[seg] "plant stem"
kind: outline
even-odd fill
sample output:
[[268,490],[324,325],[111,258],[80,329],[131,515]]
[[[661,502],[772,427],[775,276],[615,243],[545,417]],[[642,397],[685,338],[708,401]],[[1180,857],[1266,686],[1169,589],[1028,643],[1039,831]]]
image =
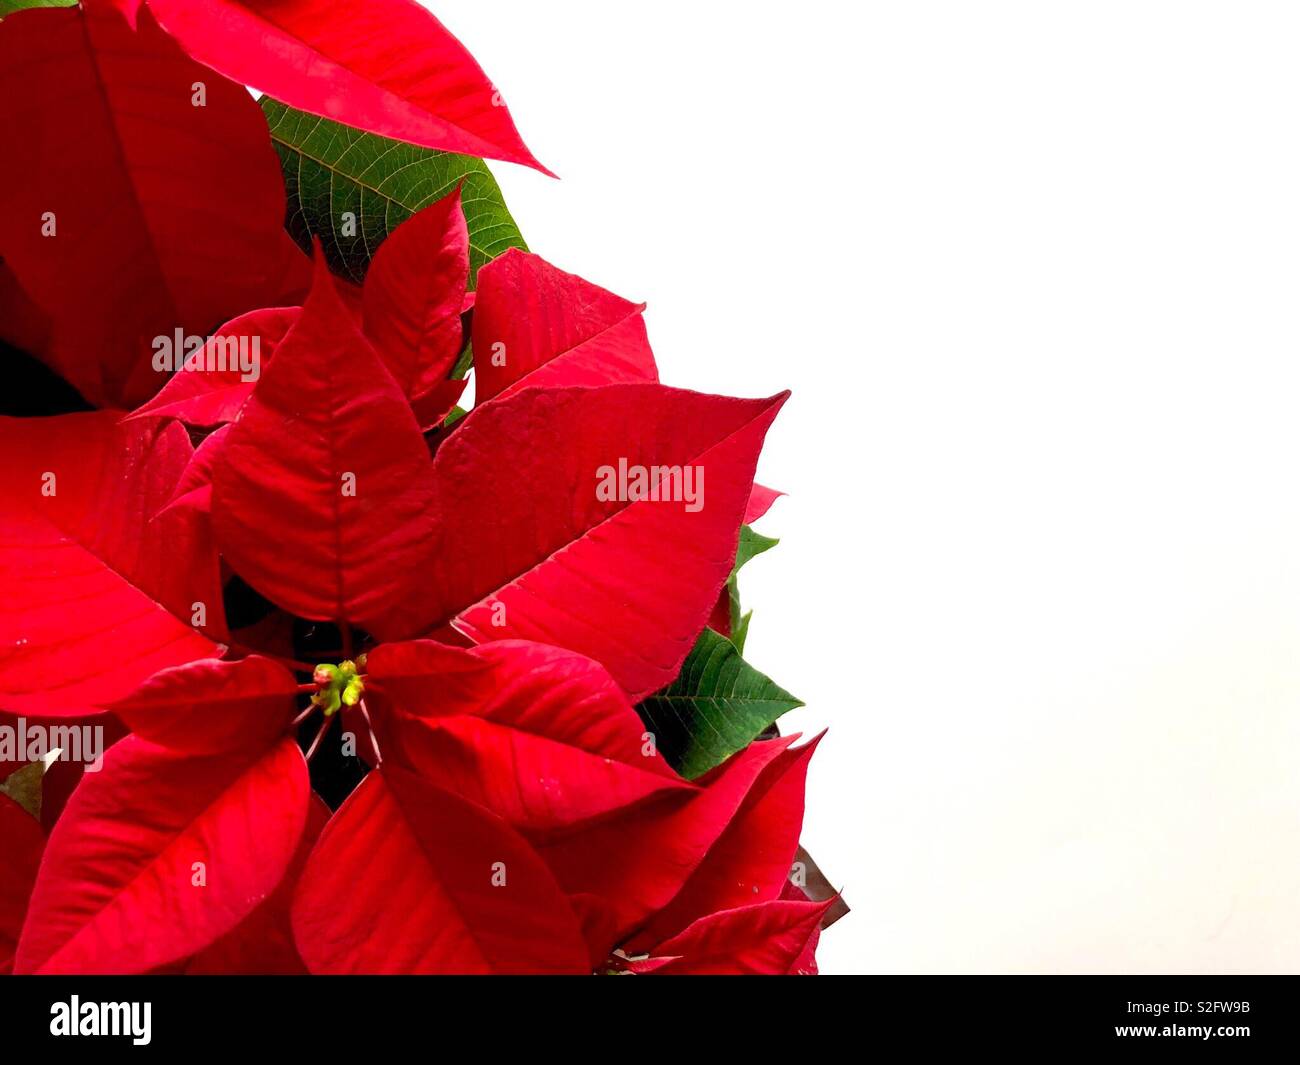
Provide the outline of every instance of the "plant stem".
[[360,710],[367,727],[376,760],[376,769],[382,764],[382,758],[374,728],[364,697],[359,700],[358,706]]
[[323,722],[305,757],[309,763],[316,753],[326,734],[329,730],[337,714],[325,717]]

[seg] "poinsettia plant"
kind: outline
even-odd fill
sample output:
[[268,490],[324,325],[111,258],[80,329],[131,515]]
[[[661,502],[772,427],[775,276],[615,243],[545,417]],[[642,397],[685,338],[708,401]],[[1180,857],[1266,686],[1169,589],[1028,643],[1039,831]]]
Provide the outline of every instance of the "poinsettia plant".
[[5,1],[0,29],[0,135],[13,163],[0,172],[0,332],[13,373],[0,442],[9,487],[0,510],[0,724],[11,730],[99,728],[110,749],[90,767],[0,746],[0,972],[26,973],[810,973],[820,928],[844,907],[799,850],[805,777],[816,743],[777,733],[775,719],[800,703],[746,662],[736,571],[775,542],[750,529],[778,495],[753,482],[760,449],[786,396],[749,401],[661,385],[640,306],[560,270],[526,250],[482,158],[537,166],[492,83],[446,28],[410,0],[234,2],[220,0],[86,0],[79,7]]

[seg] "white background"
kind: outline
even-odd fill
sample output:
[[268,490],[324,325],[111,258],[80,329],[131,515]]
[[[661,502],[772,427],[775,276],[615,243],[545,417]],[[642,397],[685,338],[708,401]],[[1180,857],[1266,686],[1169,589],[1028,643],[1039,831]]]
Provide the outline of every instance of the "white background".
[[529,145],[564,181],[498,165],[509,203],[536,252],[627,297],[650,302],[648,321],[665,382],[748,397],[795,389],[769,440],[760,479],[790,493],[759,526],[784,542],[749,568],[742,591],[756,611],[747,658],[809,703],[786,726],[832,730],[813,765],[805,841],[855,909],[823,941],[825,972],[1295,971],[1300,965],[1300,509],[1297,485],[1300,324],[1300,9],[1285,3],[1021,2],[442,0],[431,5],[498,82]]

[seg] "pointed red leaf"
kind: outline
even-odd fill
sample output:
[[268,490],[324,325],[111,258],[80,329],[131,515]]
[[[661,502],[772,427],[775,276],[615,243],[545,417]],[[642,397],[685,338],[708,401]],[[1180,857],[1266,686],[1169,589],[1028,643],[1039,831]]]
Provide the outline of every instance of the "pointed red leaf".
[[[160,416],[173,417],[193,426],[219,425],[233,421],[252,392],[261,371],[301,312],[297,306],[259,309],[237,317],[219,328],[200,350],[187,358],[184,370],[173,375],[156,396],[133,412],[131,417]],[[246,368],[252,362],[252,371]]]
[[160,514],[174,508],[192,508],[208,514],[211,508],[211,480],[230,426],[224,425],[208,435],[196,449],[177,482],[171,498]]
[[644,725],[625,695],[605,670],[588,658],[545,645],[508,641],[466,651],[426,641],[379,646],[368,658],[367,692],[376,707],[389,711],[390,731],[402,756],[427,780],[490,809],[517,828],[543,831],[572,825],[671,790],[692,790],[644,738]]
[[297,746],[288,739],[270,749],[209,756],[185,756],[129,736],[110,751],[101,773],[86,776],[50,837],[18,950],[15,971],[30,973],[140,973],[189,956],[230,931],[272,893],[285,874],[304,830],[310,792],[306,764]]
[[589,970],[577,918],[546,868],[525,841],[495,816],[406,772],[385,766],[369,775],[328,824],[304,872],[293,906],[293,923],[300,954],[315,974],[579,974]]
[[680,935],[658,947],[656,957],[673,959],[666,963],[636,963],[630,969],[662,975],[793,975],[801,963],[806,966],[808,944],[818,933],[821,918],[832,902],[771,901],[709,915],[696,922]]
[[39,822],[9,798],[0,793],[0,976],[12,970],[14,954],[45,843],[45,837]]
[[751,524],[766,515],[776,501],[785,494],[755,483],[750,496],[743,519],[743,524]]
[[480,270],[473,322],[473,343],[478,404],[523,387],[568,387],[658,381],[658,375],[642,315],[644,304],[637,305],[555,267],[536,256],[512,248]]
[[284,666],[265,658],[254,656],[235,662],[204,660],[160,671],[125,698],[109,708],[133,732],[147,741],[182,753],[203,754],[266,746],[288,733],[296,711],[297,679]]
[[38,419],[0,419],[0,457],[9,477],[9,489],[0,516],[0,579],[6,588],[6,607],[0,614],[0,668],[6,676],[5,709],[36,715],[85,713],[123,696],[159,669],[213,655],[217,647],[192,627],[194,604],[202,602],[211,624],[224,624],[215,555],[195,540],[193,528],[165,517],[149,520],[168,500],[193,451],[181,426],[119,425],[111,412]]
[[228,564],[257,591],[288,611],[310,619],[348,621],[370,628],[405,591],[412,571],[430,555],[432,481],[428,451],[407,402],[340,299],[321,258],[311,295],[222,445],[222,459],[214,471],[212,517],[217,542]]
[[[802,953],[796,960],[790,970],[791,975],[818,975],[819,969],[816,952],[821,933],[832,918],[832,912],[841,900],[838,894],[832,901],[831,907],[823,913],[818,927],[808,941]],[[781,901],[795,901],[800,902],[817,901],[802,889],[787,880],[780,897]]]
[[469,236],[458,190],[421,210],[397,227],[382,243],[367,272],[363,290],[364,331],[405,394],[413,400],[426,395],[447,379],[463,346],[461,315],[469,269]]
[[[527,390],[477,409],[439,449],[433,462],[438,559],[386,628],[385,639],[429,632],[448,622],[477,643],[517,637],[564,647],[601,661],[635,702],[672,682],[707,618],[734,564],[740,525],[763,437],[786,396],[763,400],[728,399],[650,385],[616,385],[593,389]],[[620,467],[677,467],[677,477],[661,477],[644,499],[635,491],[602,493]]]
[[[547,172],[525,147],[501,98],[465,47],[415,0],[355,0],[343,11],[329,0],[148,0],[160,22],[192,56],[233,79],[263,91],[294,107],[384,136],[440,150],[525,164]],[[113,0],[128,9],[140,6],[140,0]]]
[[87,7],[22,11],[0,22],[0,136],[10,160],[0,171],[0,243],[6,262],[32,301],[52,317],[50,362],[92,402],[131,407],[150,397],[166,380],[153,366],[155,340],[181,330],[197,335],[265,300],[284,275],[284,182],[261,110],[244,89],[187,58],[144,11],[135,32],[117,11],[94,3]]
[[678,894],[731,823],[759,776],[794,740],[785,738],[754,743],[706,778],[705,786],[689,796],[673,796],[576,830],[552,841],[539,840],[539,850],[564,889],[574,895],[588,896],[585,905],[590,910],[605,910],[604,920],[591,919],[592,925],[616,932],[613,941],[592,945],[595,953],[606,955]]
[[[199,625],[209,638],[227,642],[231,639],[226,623],[224,608],[223,578],[214,538],[210,514],[211,484],[200,484],[195,488],[181,492],[182,488],[204,476],[209,476],[220,452],[221,434],[215,433],[203,442],[209,445],[201,456],[196,449],[189,459],[171,494],[172,500],[156,514],[151,522],[175,555],[175,565],[187,567],[176,574],[182,580],[187,574],[194,589],[189,605],[191,624]],[[199,620],[193,609],[201,601],[207,613],[206,624]],[[177,609],[184,611],[187,601],[181,597]]]
[[778,899],[789,880],[803,822],[805,781],[808,765],[821,737],[803,746],[784,750],[762,772],[729,825],[708,852],[703,861],[669,905],[657,912],[648,924],[629,943],[630,952],[652,949],[701,917],[722,910]]
[[310,797],[306,828],[289,869],[272,895],[231,931],[188,961],[183,970],[187,975],[307,975],[308,971],[299,954],[294,940],[290,914],[292,900],[308,858],[331,816],[331,811],[317,795]]

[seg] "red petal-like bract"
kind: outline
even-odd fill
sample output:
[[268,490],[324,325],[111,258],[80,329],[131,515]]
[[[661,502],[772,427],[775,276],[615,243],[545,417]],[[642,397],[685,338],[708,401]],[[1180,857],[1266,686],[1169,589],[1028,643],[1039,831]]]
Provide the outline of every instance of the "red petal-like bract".
[[310,793],[306,764],[296,744],[288,739],[271,748],[211,756],[180,755],[131,736],[111,749],[102,771],[84,778],[50,837],[17,953],[16,972],[103,974],[147,971],[187,957],[229,932],[271,894],[283,878],[304,831]]
[[732,821],[670,904],[658,912],[628,945],[631,952],[649,949],[685,928],[699,918],[715,912],[779,898],[791,873],[803,821],[806,772],[821,737],[801,747],[785,749],[761,772]]
[[294,940],[291,921],[291,906],[302,872],[313,849],[331,816],[331,811],[318,796],[311,795],[306,828],[290,867],[273,894],[231,931],[187,962],[183,971],[189,975],[307,975],[308,971],[299,954]]
[[181,426],[119,425],[111,412],[38,419],[0,419],[0,450],[9,485],[0,512],[0,580],[5,588],[5,608],[0,613],[0,669],[5,677],[4,709],[41,716],[87,713],[125,695],[157,670],[212,655],[217,647],[181,618],[193,619],[196,604],[202,604],[213,626],[222,618],[222,602],[215,557],[209,544],[197,543],[192,525],[166,516],[150,521],[169,498],[193,451]]
[[691,788],[643,738],[644,726],[624,693],[600,665],[572,652],[538,644],[507,641],[467,651],[425,641],[380,646],[369,656],[367,690],[378,706],[393,709],[391,732],[403,757],[429,781],[484,806],[518,828],[539,831],[559,829],[625,807],[665,791]]
[[[468,232],[458,191],[413,215],[386,239],[374,257],[360,296],[335,284],[351,312],[351,300],[359,299],[364,333],[404,393],[427,423],[440,422],[457,400],[466,383],[447,381],[463,344],[461,317],[469,264]],[[257,341],[257,371],[264,367],[302,311],[299,307],[256,309],[223,325],[200,351],[188,359],[186,372],[176,374],[154,398],[133,412],[133,417],[171,416],[198,427],[233,422],[254,389],[256,378],[245,371],[234,346],[242,342],[249,353]]]
[[817,934],[821,919],[834,900],[824,902],[772,901],[712,914],[694,923],[680,935],[661,945],[655,951],[656,957],[672,959],[665,963],[630,967],[635,971],[641,968],[656,975],[796,975],[809,943]]
[[[795,961],[790,971],[791,975],[818,975],[819,971],[816,953],[821,934],[830,919],[830,908],[822,916],[819,926],[812,934],[799,957]],[[814,900],[804,889],[787,880],[780,897],[781,901],[793,901],[802,902],[827,900]],[[832,910],[837,900],[842,902],[837,894],[831,900]]]
[[15,949],[22,927],[32,887],[36,878],[45,842],[45,837],[39,822],[4,794],[0,794],[0,976],[12,970]]
[[321,258],[310,297],[225,440],[213,480],[212,521],[218,545],[229,565],[257,591],[288,611],[310,619],[354,622],[370,629],[404,593],[413,570],[430,556],[432,481],[427,447],[404,397],[343,304]]
[[293,909],[293,923],[299,950],[310,971],[317,974],[578,974],[589,971],[578,920],[553,878],[527,843],[496,816],[411,774],[386,766],[367,777],[327,826],[303,874]]
[[473,342],[477,402],[481,404],[497,396],[524,387],[594,386],[619,383],[657,382],[658,376],[642,313],[645,309],[577,277],[557,269],[537,256],[512,249],[485,266],[479,274],[473,324]]
[[86,8],[29,10],[9,16],[0,23],[0,137],[8,156],[0,175],[0,249],[26,294],[53,319],[49,360],[90,402],[132,407],[154,394],[167,377],[154,368],[155,338],[172,338],[177,329],[197,335],[268,298],[282,282],[285,197],[280,168],[260,109],[245,90],[188,59],[143,11],[135,32],[118,12],[93,3]]
[[594,923],[614,936],[608,943],[592,944],[594,954],[602,956],[625,940],[679,893],[732,822],[761,773],[794,741],[790,738],[754,743],[708,777],[706,786],[689,796],[671,796],[633,809],[555,840],[539,842],[540,852],[568,893],[584,897],[585,909],[606,915]]
[[[233,421],[252,392],[261,371],[300,314],[299,307],[257,309],[240,316],[220,327],[199,352],[187,358],[185,371],[174,374],[155,397],[132,413],[132,417],[169,416],[194,426],[216,426]],[[256,351],[256,376],[242,370],[238,352],[230,347],[242,343],[250,356]]]
[[[544,170],[523,143],[501,98],[465,47],[415,0],[353,0],[344,10],[333,0],[151,0],[148,4],[163,25],[193,57],[233,79],[263,91],[294,107],[384,136],[440,150],[519,163]],[[141,0],[111,0],[128,11],[141,6]]]
[[423,209],[397,227],[380,246],[371,263],[363,287],[364,331],[406,396],[416,401],[445,382],[462,348],[461,314],[469,270],[469,237],[459,190]]
[[171,499],[159,514],[175,508],[187,508],[197,510],[206,515],[210,514],[211,504],[211,480],[229,429],[229,425],[223,425],[209,434],[195,450],[193,455],[178,480]]
[[[417,587],[387,637],[429,632],[448,622],[477,643],[516,637],[568,648],[601,662],[635,702],[670,683],[702,629],[734,564],[739,531],[762,441],[786,396],[746,401],[645,384],[552,390],[528,389],[475,410],[439,450],[434,461],[437,562]],[[660,476],[651,491],[668,499],[597,496],[621,466],[650,470],[675,468],[679,477]],[[687,474],[699,489],[697,506],[687,499]]]
[[256,655],[236,662],[199,661],[161,671],[126,698],[109,707],[138,737],[183,753],[206,754],[267,746],[288,732],[296,711],[297,680],[284,666]]
[[766,515],[774,504],[784,493],[763,486],[755,482],[743,519],[744,524],[751,524]]

